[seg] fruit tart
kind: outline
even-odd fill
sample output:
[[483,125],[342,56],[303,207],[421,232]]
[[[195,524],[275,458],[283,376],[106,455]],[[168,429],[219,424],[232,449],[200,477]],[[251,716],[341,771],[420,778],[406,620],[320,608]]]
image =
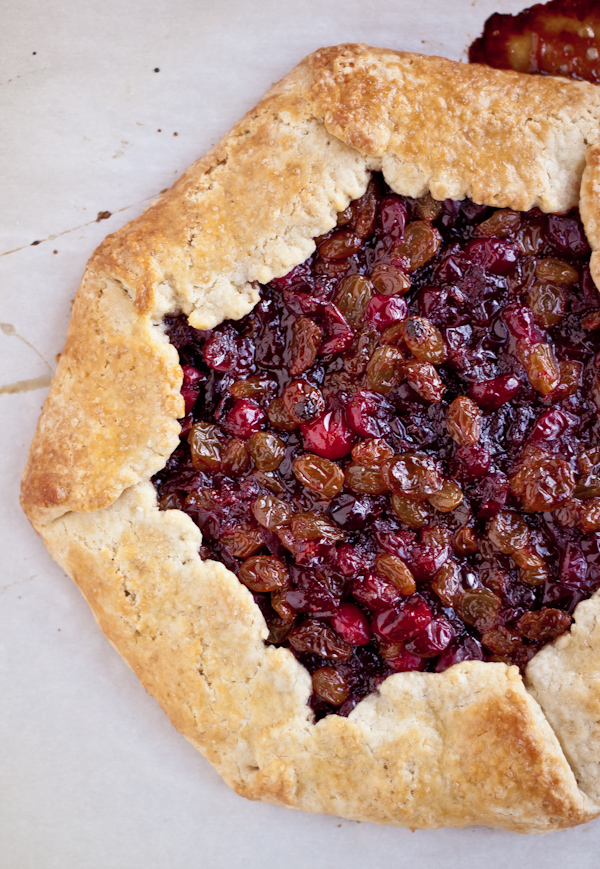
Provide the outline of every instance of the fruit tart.
[[107,239],[92,256],[77,295],[64,351],[33,442],[22,486],[22,505],[52,554],[82,589],[101,628],[179,729],[241,795],[286,806],[415,828],[485,824],[523,832],[546,831],[585,822],[600,813],[600,598],[600,266],[600,94],[593,85],[353,45],[318,50],[269,91],[256,108],[140,217]]

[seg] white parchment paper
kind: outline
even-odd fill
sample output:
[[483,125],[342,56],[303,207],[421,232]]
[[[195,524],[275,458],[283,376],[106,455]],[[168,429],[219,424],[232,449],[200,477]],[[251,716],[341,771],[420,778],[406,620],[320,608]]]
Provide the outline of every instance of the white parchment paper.
[[[491,11],[519,11],[522,0],[259,0],[78,0],[21,0],[0,2],[2,46],[0,54],[0,442],[0,868],[5,869],[183,869],[190,867],[344,867],[514,867],[597,867],[600,844],[600,823],[539,838],[477,828],[414,833],[284,810],[239,799],[175,730],[100,633],[79,592],[52,561],[18,509],[18,485],[27,450],[66,331],[70,304],[88,257],[104,235],[126,223],[255,104],[264,91],[309,52],[323,45],[353,40],[460,59]],[[97,223],[99,212],[112,213]]]

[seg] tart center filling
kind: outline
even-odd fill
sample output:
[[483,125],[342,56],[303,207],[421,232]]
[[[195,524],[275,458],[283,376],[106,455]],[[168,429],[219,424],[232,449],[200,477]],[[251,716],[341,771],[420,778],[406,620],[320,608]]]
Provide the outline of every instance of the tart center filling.
[[262,289],[261,299],[250,315],[203,332],[192,329],[183,316],[166,318],[167,333],[180,354],[186,410],[180,445],[154,480],[161,509],[183,509],[202,530],[201,557],[222,561],[252,593],[269,626],[269,643],[286,646],[313,675],[311,705],[317,717],[334,712],[345,715],[393,671],[441,670],[467,659],[512,662],[522,668],[544,644],[569,629],[574,606],[600,586],[600,297],[589,273],[589,249],[578,214],[544,215],[536,209],[523,213],[462,202],[400,198],[375,175],[365,194],[339,215],[336,228],[318,240],[312,258]]

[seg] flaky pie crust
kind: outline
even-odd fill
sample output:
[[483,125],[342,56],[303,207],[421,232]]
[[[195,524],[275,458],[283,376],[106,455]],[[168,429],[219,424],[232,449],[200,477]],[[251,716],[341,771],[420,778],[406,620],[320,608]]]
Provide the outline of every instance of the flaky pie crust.
[[491,206],[557,212],[579,205],[592,250],[592,275],[600,286],[600,91],[593,85],[546,77],[536,77],[358,45],[318,50],[299,64],[208,154],[199,160],[139,218],[106,239],[92,256],[76,298],[64,350],[35,435],[22,484],[22,505],[50,552],[79,585],[104,633],[179,729],[241,795],[286,806],[415,828],[485,824],[523,832],[542,832],[584,822],[600,814],[600,605],[598,595],[578,605],[572,630],[535,655],[523,680],[514,666],[468,661],[441,673],[394,673],[345,719],[333,714],[313,725],[308,703],[311,677],[287,649],[264,645],[267,628],[250,592],[220,563],[199,560],[200,531],[181,511],[160,512],[151,479],[179,443],[182,371],[161,323],[166,313],[184,312],[192,325],[203,330],[248,313],[258,299],[258,284],[283,275],[315,251],[314,238],[334,227],[337,213],[365,191],[371,171],[380,171],[396,193],[417,198],[429,190],[436,199],[468,197]]

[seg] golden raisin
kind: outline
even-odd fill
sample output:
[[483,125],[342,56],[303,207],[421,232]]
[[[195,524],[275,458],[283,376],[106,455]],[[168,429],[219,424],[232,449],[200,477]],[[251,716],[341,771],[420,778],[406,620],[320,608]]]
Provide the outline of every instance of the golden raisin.
[[238,579],[251,590],[259,593],[272,592],[283,588],[288,584],[289,578],[287,568],[283,562],[272,556],[256,556],[245,559],[238,572]]
[[375,563],[375,567],[378,572],[385,577],[406,596],[413,594],[416,590],[416,584],[413,574],[402,560],[396,556],[389,554],[385,554],[377,557]]
[[414,530],[421,528],[428,522],[429,516],[429,511],[426,503],[393,493],[391,497],[391,502],[392,508],[396,516],[408,527]]
[[372,466],[381,466],[388,459],[394,455],[393,451],[384,439],[380,438],[373,438],[357,443],[352,450],[352,458],[355,463],[359,465]]
[[202,422],[198,422],[193,425],[188,437],[193,467],[199,470],[215,473],[220,469],[222,454],[222,434],[218,426]]
[[447,355],[446,347],[442,335],[435,325],[429,319],[414,316],[404,320],[404,340],[411,353],[419,360],[437,365],[442,363]]
[[460,573],[460,569],[457,563],[449,558],[440,568],[436,573],[431,585],[432,589],[440,599],[447,606],[456,606],[459,600],[459,596],[461,588]]
[[394,255],[402,258],[407,264],[407,271],[412,272],[426,264],[435,254],[441,245],[441,236],[438,230],[427,222],[418,220],[410,223],[406,226],[403,242],[393,250]]
[[271,494],[260,494],[252,505],[252,512],[256,520],[264,527],[270,530],[275,530],[280,526],[290,520],[293,514],[293,510],[290,505]]
[[387,486],[382,477],[381,468],[378,466],[367,466],[360,464],[349,464],[345,471],[344,477],[346,486],[353,491],[361,493],[377,495],[384,494],[387,490]]
[[307,453],[296,458],[292,468],[296,477],[303,485],[322,496],[325,500],[330,500],[338,494],[344,483],[344,474],[341,468],[334,462],[319,456]]
[[312,684],[314,693],[333,706],[340,706],[346,699],[350,691],[350,686],[342,674],[332,667],[321,667],[312,674]]
[[285,454],[285,444],[279,437],[267,432],[257,432],[251,436],[248,442],[248,450],[257,468],[263,471],[272,471],[277,469],[281,463]]
[[480,437],[482,412],[476,403],[466,396],[459,396],[452,401],[448,408],[446,423],[450,437],[462,446],[471,446],[476,444]]
[[350,326],[354,328],[362,325],[367,307],[372,295],[372,288],[368,279],[361,275],[354,274],[346,277],[341,281],[334,297],[334,303],[344,316]]
[[463,499],[463,493],[460,487],[455,481],[447,479],[443,483],[442,487],[435,493],[429,496],[427,500],[437,510],[441,512],[450,512],[460,505]]

